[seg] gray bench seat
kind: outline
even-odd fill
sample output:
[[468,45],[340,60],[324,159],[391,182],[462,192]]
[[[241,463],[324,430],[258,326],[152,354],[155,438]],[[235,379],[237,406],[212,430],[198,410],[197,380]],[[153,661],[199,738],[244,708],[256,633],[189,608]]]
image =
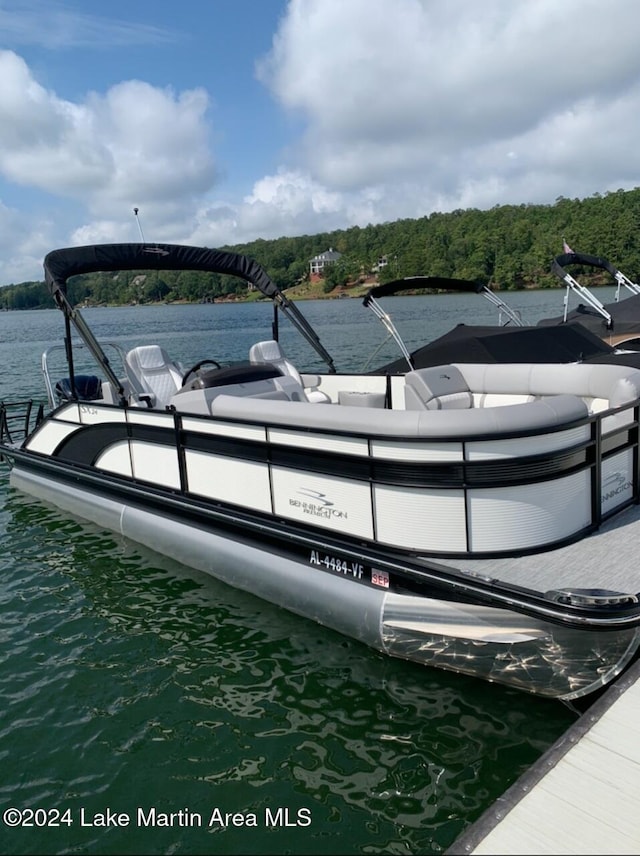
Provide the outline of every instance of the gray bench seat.
[[244,398],[221,394],[211,402],[210,409],[213,417],[254,421],[297,429],[312,429],[336,433],[349,432],[367,436],[439,438],[445,440],[491,435],[503,435],[561,427],[588,417],[588,407],[579,397],[572,395],[559,395],[528,403],[508,406],[462,410],[408,410],[402,411],[378,410],[346,405],[320,408],[310,403]]
[[605,364],[456,364],[409,371],[405,377],[405,406],[409,409],[463,409],[481,406],[508,404],[568,393],[578,396],[584,400],[592,411],[623,406],[640,398],[640,371],[629,367]]
[[501,364],[491,365],[469,364],[457,366],[470,388],[476,392],[524,394],[535,396],[546,396],[569,392],[587,400],[601,399],[606,401],[608,407],[614,408],[628,404],[640,398],[640,371],[626,366],[606,364],[585,364],[579,363],[557,364],[541,364]]

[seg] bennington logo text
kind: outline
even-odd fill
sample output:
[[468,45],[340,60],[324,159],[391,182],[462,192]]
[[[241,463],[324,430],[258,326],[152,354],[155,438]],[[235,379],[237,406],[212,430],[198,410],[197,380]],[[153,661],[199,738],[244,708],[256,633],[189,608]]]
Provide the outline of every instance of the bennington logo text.
[[301,509],[304,514],[327,518],[342,518],[347,519],[347,512],[335,508],[334,503],[327,499],[326,494],[309,488],[302,488],[297,492],[301,495],[307,497],[309,501],[303,501],[291,498],[289,500],[289,505]]
[[629,490],[632,486],[631,482],[626,480],[624,475],[618,471],[612,474],[604,481],[602,489],[602,502],[606,503],[609,500],[623,492]]

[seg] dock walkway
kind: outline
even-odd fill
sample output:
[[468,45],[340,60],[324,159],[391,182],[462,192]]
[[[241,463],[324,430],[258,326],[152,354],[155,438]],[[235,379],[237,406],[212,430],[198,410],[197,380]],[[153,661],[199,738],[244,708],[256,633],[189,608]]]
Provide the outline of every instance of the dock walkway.
[[639,856],[640,845],[640,660],[604,693],[532,767],[446,851],[447,856],[469,856],[473,854],[489,854],[493,856],[561,856],[565,854],[613,856]]

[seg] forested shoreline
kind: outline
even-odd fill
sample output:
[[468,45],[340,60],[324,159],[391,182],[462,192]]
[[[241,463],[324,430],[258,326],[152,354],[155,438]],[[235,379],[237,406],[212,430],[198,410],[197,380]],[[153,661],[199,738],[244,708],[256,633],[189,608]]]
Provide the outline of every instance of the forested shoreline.
[[[324,292],[364,280],[383,258],[387,263],[376,273],[381,282],[403,276],[426,275],[474,279],[498,291],[559,286],[559,280],[549,272],[551,260],[562,252],[563,238],[577,252],[605,257],[634,281],[640,274],[640,188],[597,194],[584,200],[559,197],[552,205],[503,205],[488,210],[468,209],[318,234],[256,241],[219,248],[249,255],[261,264],[281,290],[292,289],[309,277],[309,260],[331,247],[343,256],[327,270],[323,287]],[[194,272],[154,272],[98,273],[75,277],[68,286],[73,304],[104,305],[182,301],[199,302],[226,299],[256,299],[257,295],[247,291],[246,284],[237,278]],[[0,308],[4,310],[50,308],[54,305],[43,281],[5,285],[0,290]],[[612,284],[605,273],[588,270],[581,279],[582,284]]]

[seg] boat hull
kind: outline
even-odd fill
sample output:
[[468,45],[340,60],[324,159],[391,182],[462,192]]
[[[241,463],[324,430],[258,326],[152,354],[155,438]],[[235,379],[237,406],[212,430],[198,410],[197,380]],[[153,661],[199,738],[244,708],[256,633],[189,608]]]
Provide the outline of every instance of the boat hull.
[[544,696],[570,700],[591,694],[615,678],[633,658],[640,644],[638,627],[590,628],[537,616],[529,609],[498,607],[486,595],[473,599],[473,588],[435,578],[423,590],[388,585],[394,562],[377,560],[355,544],[337,544],[301,530],[278,533],[277,527],[255,518],[250,526],[240,524],[232,509],[217,508],[211,515],[199,503],[161,492],[134,495],[130,486],[111,480],[103,485],[96,473],[84,480],[77,472],[71,477],[51,461],[45,472],[26,458],[14,462],[10,483],[19,490],[148,547],[153,550],[357,640],[388,655],[488,680]]

